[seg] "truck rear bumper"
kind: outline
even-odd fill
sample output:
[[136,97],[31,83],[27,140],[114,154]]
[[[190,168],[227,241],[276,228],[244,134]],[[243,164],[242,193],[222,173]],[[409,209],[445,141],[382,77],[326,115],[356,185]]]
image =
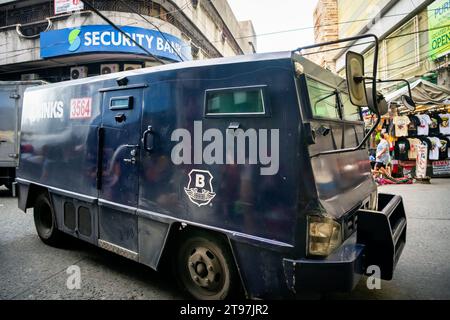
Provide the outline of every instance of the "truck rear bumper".
[[368,266],[378,266],[381,272],[380,279],[391,280],[396,266],[406,242],[406,217],[401,196],[379,194],[378,203],[379,211],[366,210],[360,209],[358,213],[357,232],[351,236],[334,252],[324,259],[301,259],[297,260],[283,259],[283,267],[287,285],[290,290],[294,292],[308,291],[317,292],[344,292],[351,291],[356,285]]

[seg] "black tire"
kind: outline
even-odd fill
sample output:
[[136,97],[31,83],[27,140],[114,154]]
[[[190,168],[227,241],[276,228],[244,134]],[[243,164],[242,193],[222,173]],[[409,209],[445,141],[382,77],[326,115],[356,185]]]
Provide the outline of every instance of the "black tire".
[[55,215],[53,207],[46,193],[44,193],[39,195],[36,199],[34,206],[34,220],[37,233],[40,238],[45,244],[53,246],[60,246],[62,243],[63,233],[57,229]]
[[206,232],[197,231],[188,233],[183,236],[179,240],[179,244],[174,257],[174,267],[175,275],[182,289],[196,299],[201,300],[221,300],[230,298],[237,294],[240,287],[240,282],[229,247],[220,237],[213,236]]

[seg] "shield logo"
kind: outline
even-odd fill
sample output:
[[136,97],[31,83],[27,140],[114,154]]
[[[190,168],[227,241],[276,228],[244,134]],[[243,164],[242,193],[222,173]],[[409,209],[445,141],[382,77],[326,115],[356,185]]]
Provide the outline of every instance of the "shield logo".
[[189,174],[189,181],[188,186],[184,189],[190,200],[192,202],[198,206],[204,206],[210,203],[215,196],[217,194],[213,192],[212,182],[213,177],[209,171],[193,169]]

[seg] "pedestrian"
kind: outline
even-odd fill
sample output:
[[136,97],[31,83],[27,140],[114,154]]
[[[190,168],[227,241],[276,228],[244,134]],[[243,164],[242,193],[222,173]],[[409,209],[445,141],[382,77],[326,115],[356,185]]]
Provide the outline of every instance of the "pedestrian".
[[388,165],[390,161],[390,156],[389,152],[390,148],[389,138],[389,134],[385,132],[381,132],[381,139],[377,146],[376,156],[375,171],[376,173],[380,173],[386,176],[386,177],[390,177],[390,173],[389,170]]

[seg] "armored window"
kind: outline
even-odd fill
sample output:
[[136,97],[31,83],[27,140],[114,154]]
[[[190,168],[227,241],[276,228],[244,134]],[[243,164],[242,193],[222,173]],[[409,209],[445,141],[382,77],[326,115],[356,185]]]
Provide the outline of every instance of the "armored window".
[[338,106],[336,90],[331,87],[314,80],[310,78],[307,79],[308,88],[308,92],[312,110],[313,116],[334,119],[340,119],[339,112],[339,106]]
[[205,110],[206,115],[216,116],[231,115],[266,115],[266,109],[264,99],[265,86],[259,86],[257,87],[244,87],[240,88],[218,89],[208,90],[206,91]]
[[313,117],[332,119],[340,119],[350,121],[361,121],[360,110],[359,108],[351,103],[348,94],[341,90],[339,90],[308,77],[307,79],[308,91]]
[[133,97],[131,96],[127,96],[125,97],[112,97],[110,100],[110,110],[125,110],[132,109],[133,105]]

